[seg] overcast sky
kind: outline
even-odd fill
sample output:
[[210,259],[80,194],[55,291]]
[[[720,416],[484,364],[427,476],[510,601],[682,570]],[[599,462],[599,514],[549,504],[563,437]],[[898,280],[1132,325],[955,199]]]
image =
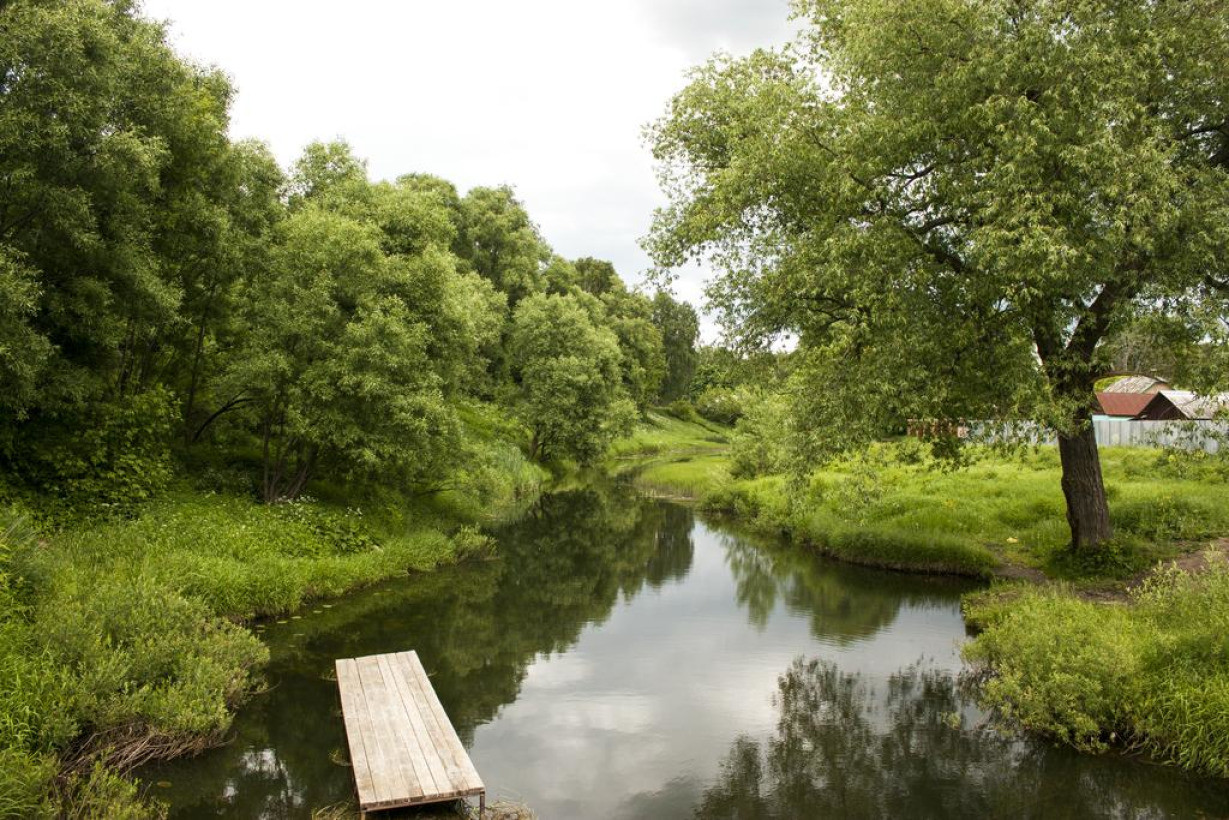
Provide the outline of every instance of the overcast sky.
[[[470,0],[446,2],[355,0],[346,3],[287,0],[143,0],[146,15],[170,22],[171,41],[182,56],[223,69],[239,92],[232,109],[232,137],[265,139],[285,166],[313,139],[346,138],[367,161],[373,178],[390,179],[407,172],[428,172],[447,178],[464,191],[479,185],[511,184],[555,251],[569,258],[593,256],[612,260],[625,279],[636,283],[649,262],[636,243],[648,230],[653,208],[663,202],[641,128],[662,114],[670,97],[684,86],[686,70],[719,49],[738,54],[784,41],[790,32],[788,0]],[[678,294],[701,307],[702,271],[684,271],[675,287]],[[712,323],[705,321],[705,338],[713,339]]]

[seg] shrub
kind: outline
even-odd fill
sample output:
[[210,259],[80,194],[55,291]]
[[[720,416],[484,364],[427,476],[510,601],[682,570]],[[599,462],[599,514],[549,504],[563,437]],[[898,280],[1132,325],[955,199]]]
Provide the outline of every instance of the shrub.
[[163,490],[172,475],[169,446],[175,410],[171,392],[160,388],[125,397],[112,403],[96,404],[72,416],[45,419],[23,425],[20,436],[0,450],[0,464],[34,490],[58,498],[64,507],[77,512],[111,512],[128,513]]
[[744,409],[743,398],[739,392],[730,388],[717,387],[706,390],[695,399],[695,408],[699,415],[712,422],[729,426],[734,424],[743,415]]
[[746,403],[744,415],[738,419],[731,440],[731,474],[737,477],[750,477],[783,471],[787,468],[789,425],[789,406],[786,398],[779,394],[767,394]]
[[702,423],[702,419],[695,407],[688,401],[684,399],[677,399],[666,406],[664,410],[666,414],[681,421],[696,424]]
[[1159,758],[1199,772],[1219,776],[1229,776],[1229,625],[1229,568],[1219,559],[1206,571],[1195,575],[1173,567],[1155,574],[1133,593],[1132,606],[1096,604],[1078,599],[1067,589],[1027,589],[1010,598],[983,597],[970,602],[970,614],[984,624],[987,630],[965,648],[965,658],[978,665],[988,677],[981,690],[983,701],[1006,720],[1086,750],[1100,750],[1112,745],[1142,748]]

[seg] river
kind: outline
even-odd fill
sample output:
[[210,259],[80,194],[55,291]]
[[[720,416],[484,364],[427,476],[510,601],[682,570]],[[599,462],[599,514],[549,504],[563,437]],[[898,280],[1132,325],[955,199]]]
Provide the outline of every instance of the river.
[[1098,817],[1229,816],[1229,785],[1117,755],[1092,756],[995,731],[959,684],[959,646],[967,638],[958,603],[969,582],[864,569],[825,561],[797,547],[736,534],[701,520],[687,507],[641,497],[617,483],[548,495],[531,514],[497,532],[500,560],[451,568],[383,584],[261,628],[272,653],[267,692],[252,699],[237,716],[231,742],[199,757],[153,766],[139,773],[176,817],[310,817],[313,809],[350,800],[354,789],[331,669],[334,658],[416,649],[492,797],[525,801],[541,818]]

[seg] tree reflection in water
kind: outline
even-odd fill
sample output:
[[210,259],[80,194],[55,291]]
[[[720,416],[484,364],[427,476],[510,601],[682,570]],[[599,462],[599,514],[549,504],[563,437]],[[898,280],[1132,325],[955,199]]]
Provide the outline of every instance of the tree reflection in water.
[[1073,760],[1074,754],[1040,744],[1024,742],[977,725],[981,718],[949,673],[917,664],[890,675],[882,692],[859,675],[844,673],[831,661],[798,657],[779,679],[775,704],[780,713],[775,735],[762,743],[744,735],[735,740],[723,760],[717,782],[705,792],[694,813],[697,818],[753,820],[835,817],[1034,817],[1057,818],[1174,816],[1175,808],[1202,817],[1201,806],[1217,800],[1207,781],[1188,780],[1176,772],[1161,785],[1156,778],[1139,778],[1111,758]]
[[903,605],[913,607],[945,606],[957,600],[968,585],[942,577],[923,579],[901,573],[891,573],[819,559],[813,552],[769,539],[722,534],[720,538],[728,566],[735,581],[737,603],[746,609],[749,621],[762,632],[767,626],[771,615],[780,601],[790,612],[808,617],[813,637],[841,647],[870,638],[894,623]]

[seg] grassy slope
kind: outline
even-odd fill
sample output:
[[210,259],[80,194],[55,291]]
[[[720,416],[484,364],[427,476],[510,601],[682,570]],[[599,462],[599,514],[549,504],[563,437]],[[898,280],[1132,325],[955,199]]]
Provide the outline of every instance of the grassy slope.
[[144,816],[151,809],[112,768],[89,767],[52,789],[53,781],[77,760],[90,761],[108,745],[107,760],[128,766],[146,757],[188,752],[215,741],[228,726],[233,707],[259,683],[256,674],[266,658],[265,648],[241,623],[249,618],[286,613],[317,597],[337,595],[361,585],[449,562],[489,546],[472,525],[530,502],[544,473],[526,462],[498,424],[478,415],[466,419],[472,466],[445,489],[417,497],[395,495],[348,497],[344,488],[319,485],[312,490],[321,498],[268,508],[234,486],[234,473],[220,477],[206,465],[193,465],[193,476],[125,520],[76,520],[41,534],[0,508],[0,790],[0,817],[29,817],[75,811],[81,816]]
[[1222,550],[1211,550],[1203,573],[1186,572],[1174,566],[1154,572],[1129,591],[1125,605],[1088,596],[1089,587],[1122,586],[1122,578],[1229,533],[1228,462],[1140,449],[1106,449],[1101,453],[1118,537],[1097,563],[1075,562],[1064,548],[1068,538],[1056,454],[1046,448],[1012,457],[984,452],[968,469],[944,473],[927,464],[904,464],[892,447],[883,447],[863,458],[832,465],[798,487],[777,476],[735,480],[722,453],[648,464],[635,477],[647,490],[689,497],[758,526],[785,531],[843,559],[902,568],[980,573],[1014,567],[1076,581],[998,585],[965,600],[969,620],[984,630],[964,651],[983,677],[982,701],[1010,723],[1087,751],[1126,747],[1210,776],[1229,777],[1229,569]]
[[1169,463],[1165,455],[1143,449],[1107,448],[1102,456],[1118,541],[1099,567],[1072,567],[1064,545],[1068,539],[1056,452],[1048,448],[1011,456],[983,452],[964,470],[944,471],[929,463],[904,463],[893,445],[885,445],[858,459],[839,462],[813,474],[805,485],[787,487],[784,476],[733,479],[724,456],[715,454],[679,462],[648,464],[635,478],[646,489],[694,498],[710,509],[735,515],[753,525],[785,531],[843,559],[900,568],[987,575],[997,567],[1027,567],[1058,576],[1129,574],[1209,538],[1229,532],[1229,506],[1225,502],[1224,480],[1219,474]]
[[641,460],[653,457],[677,457],[682,454],[723,451],[728,445],[729,429],[704,420],[697,416],[690,420],[683,420],[656,410],[650,410],[630,436],[613,442],[608,452],[608,460],[617,467],[617,462],[633,459]]

